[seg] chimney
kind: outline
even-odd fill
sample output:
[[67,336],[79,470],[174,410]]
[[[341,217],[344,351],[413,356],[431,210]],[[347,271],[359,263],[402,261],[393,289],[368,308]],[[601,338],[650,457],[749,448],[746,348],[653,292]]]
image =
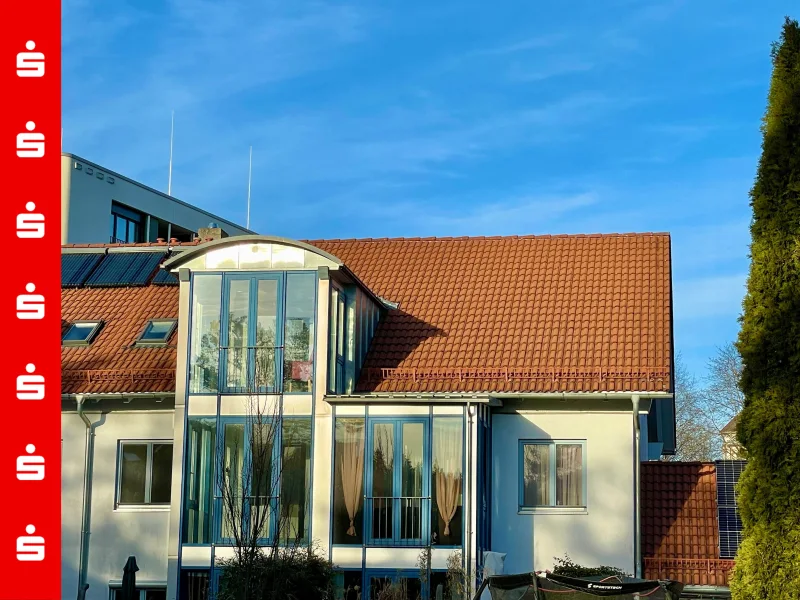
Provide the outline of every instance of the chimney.
[[228,237],[227,233],[223,230],[215,223],[210,223],[208,227],[203,228],[199,228],[198,232],[198,236],[201,240],[205,241],[221,239],[221,238]]

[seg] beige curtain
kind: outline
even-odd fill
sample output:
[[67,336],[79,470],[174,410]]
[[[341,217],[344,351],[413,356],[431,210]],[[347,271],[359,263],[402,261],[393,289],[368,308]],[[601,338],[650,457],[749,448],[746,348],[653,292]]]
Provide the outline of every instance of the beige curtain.
[[583,493],[582,486],[583,482],[582,469],[582,447],[578,445],[558,444],[556,458],[556,474],[557,506],[583,506]]
[[461,489],[462,475],[462,427],[460,419],[436,419],[434,430],[434,466],[436,493],[436,503],[440,514],[445,523],[443,535],[450,536],[450,523],[458,508]]
[[350,522],[346,535],[356,536],[355,523],[355,518],[360,506],[362,493],[364,458],[364,427],[360,424],[347,423],[344,428],[343,439],[341,443],[341,457],[340,466],[344,499]]

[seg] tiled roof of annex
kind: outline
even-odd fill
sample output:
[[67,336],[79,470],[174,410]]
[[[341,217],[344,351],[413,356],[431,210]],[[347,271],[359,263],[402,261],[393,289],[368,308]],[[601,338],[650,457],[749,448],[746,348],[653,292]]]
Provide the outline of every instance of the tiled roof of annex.
[[642,548],[646,578],[678,580],[687,585],[710,586],[727,586],[734,562],[720,559],[717,505],[717,477],[715,463],[691,462],[653,462],[642,463],[641,475]]

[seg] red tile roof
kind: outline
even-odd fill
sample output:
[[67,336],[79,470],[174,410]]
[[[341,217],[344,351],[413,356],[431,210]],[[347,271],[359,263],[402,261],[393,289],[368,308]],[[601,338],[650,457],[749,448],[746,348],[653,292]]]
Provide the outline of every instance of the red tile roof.
[[[670,391],[672,355],[670,241],[668,234],[628,234],[624,235],[401,239],[327,240],[310,243],[340,258],[374,292],[398,305],[377,328],[357,389],[367,391]],[[69,321],[103,318],[108,324],[89,348],[65,348],[62,352],[64,392],[174,391],[175,349],[130,347],[148,318],[177,317],[178,288],[149,286],[142,288],[62,290],[62,319]],[[69,247],[116,247],[107,244]]]
[[359,391],[669,391],[671,387],[672,336],[670,239],[668,234],[643,234],[459,238],[320,240],[308,242],[340,258],[376,295],[399,304],[377,328],[358,386]]
[[646,578],[668,578],[692,585],[705,585],[726,586],[733,564],[731,560],[719,560],[719,534],[717,510],[716,469],[714,463],[646,462],[641,465],[642,546]]
[[170,392],[175,390],[176,349],[174,332],[168,347],[137,347],[133,344],[150,318],[178,318],[178,286],[148,286],[143,287],[62,289],[62,334],[71,322],[78,320],[103,320],[104,326],[94,341],[87,347],[62,347],[62,393]]

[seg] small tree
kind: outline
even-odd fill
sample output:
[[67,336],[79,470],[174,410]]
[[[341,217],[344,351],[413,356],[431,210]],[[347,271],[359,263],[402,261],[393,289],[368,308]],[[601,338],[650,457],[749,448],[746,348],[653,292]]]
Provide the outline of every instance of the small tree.
[[677,461],[711,461],[719,452],[721,440],[718,429],[710,416],[706,402],[707,396],[699,385],[696,379],[686,368],[679,353],[675,360],[675,399],[676,421],[676,453],[667,460]]
[[[306,490],[302,478],[282,477],[284,470],[296,457],[286,450],[295,446],[292,430],[283,426],[280,402],[267,400],[266,389],[280,389],[275,373],[275,349],[266,345],[261,338],[261,345],[253,349],[240,348],[228,349],[227,377],[246,386],[246,415],[243,424],[227,425],[216,477],[220,496],[222,537],[233,546],[234,558],[217,563],[224,569],[217,600],[275,600],[289,598],[299,600],[323,598],[330,593],[333,580],[333,568],[329,561],[323,559],[314,545],[306,545],[302,515],[298,515],[298,525],[294,524],[287,499]],[[262,337],[270,339],[269,332],[260,332]]]
[[731,590],[735,600],[800,599],[800,425],[800,263],[797,256],[800,243],[800,25],[787,17],[779,40],[772,48],[773,69],[767,108],[762,127],[763,136],[762,151],[755,183],[750,193],[753,212],[751,228],[751,263],[741,331],[737,346],[743,361],[741,384],[745,399],[738,425],[738,438],[747,451],[748,461],[739,483],[738,503],[744,526],[743,539],[737,554]]

